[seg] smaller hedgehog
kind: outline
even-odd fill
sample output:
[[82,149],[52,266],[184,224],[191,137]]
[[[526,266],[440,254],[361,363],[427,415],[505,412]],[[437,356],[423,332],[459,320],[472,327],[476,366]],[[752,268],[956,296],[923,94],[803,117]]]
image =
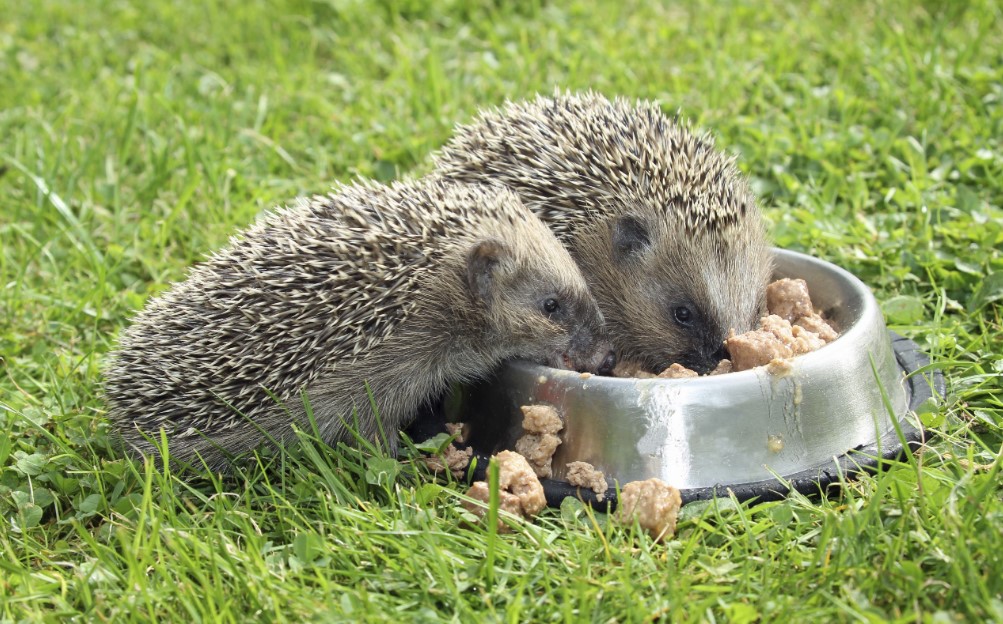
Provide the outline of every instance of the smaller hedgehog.
[[605,98],[595,93],[562,95],[506,105],[503,110],[483,112],[472,125],[462,126],[434,158],[438,175],[454,181],[499,183],[511,189],[565,242],[582,271],[605,316],[612,339],[621,356],[657,373],[676,362],[700,372],[709,372],[725,354],[723,344],[731,329],[738,333],[753,329],[765,308],[765,290],[772,272],[772,261],[760,212],[747,183],[731,159],[715,149],[711,137],[698,135],[663,114],[655,104]]
[[191,271],[187,279],[151,301],[124,333],[107,369],[105,391],[111,419],[132,451],[151,453],[159,429],[166,429],[172,457],[187,461],[199,456],[213,469],[223,467],[227,456],[248,451],[269,438],[282,442],[293,438],[293,425],[310,430],[301,391],[305,394],[323,440],[353,442],[348,426],[356,409],[360,435],[375,441],[379,431],[366,388],[368,384],[391,444],[420,408],[444,392],[451,383],[487,376],[504,360],[518,357],[553,366],[610,373],[615,363],[601,313],[570,255],[551,233],[512,193],[500,187],[427,181],[383,187],[359,183],[270,214]]

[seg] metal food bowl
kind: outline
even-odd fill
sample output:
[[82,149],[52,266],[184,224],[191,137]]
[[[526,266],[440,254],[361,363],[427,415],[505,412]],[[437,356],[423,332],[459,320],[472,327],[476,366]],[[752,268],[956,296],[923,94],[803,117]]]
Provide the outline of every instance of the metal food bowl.
[[740,499],[781,497],[793,488],[807,493],[901,451],[903,442],[914,442],[921,433],[905,417],[920,403],[943,389],[943,377],[906,376],[927,362],[915,343],[889,333],[873,295],[861,281],[836,265],[799,253],[777,249],[775,278],[802,278],[807,282],[813,303],[842,331],[839,338],[816,351],[795,358],[790,372],[778,377],[763,367],[725,375],[682,379],[639,379],[590,376],[518,361],[505,365],[494,378],[458,389],[445,403],[446,420],[468,423],[468,443],[482,460],[503,449],[511,449],[523,432],[520,405],[551,404],[565,417],[562,442],[553,458],[554,478],[543,482],[550,502],[557,505],[567,494],[595,503],[594,492],[569,486],[564,480],[567,463],[584,460],[604,472],[611,487],[605,498],[615,500],[615,485],[656,477],[682,490],[684,502],[732,493]]

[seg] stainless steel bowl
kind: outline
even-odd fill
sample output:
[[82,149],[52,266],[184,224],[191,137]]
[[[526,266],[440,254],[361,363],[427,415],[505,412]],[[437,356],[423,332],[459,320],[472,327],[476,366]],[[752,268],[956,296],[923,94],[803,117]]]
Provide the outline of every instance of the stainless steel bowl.
[[795,358],[790,375],[772,376],[764,367],[720,376],[680,379],[639,379],[596,377],[520,362],[507,364],[493,380],[460,391],[447,401],[446,418],[469,423],[471,446],[484,456],[509,447],[522,435],[520,405],[552,404],[565,416],[565,428],[553,463],[555,480],[563,480],[568,462],[585,460],[604,472],[612,484],[657,477],[683,490],[759,482],[800,473],[888,436],[897,421],[909,410],[910,394],[877,303],[867,287],[850,273],[828,262],[792,251],[776,250],[776,277],[805,278],[813,301],[843,331],[838,339],[817,351]]

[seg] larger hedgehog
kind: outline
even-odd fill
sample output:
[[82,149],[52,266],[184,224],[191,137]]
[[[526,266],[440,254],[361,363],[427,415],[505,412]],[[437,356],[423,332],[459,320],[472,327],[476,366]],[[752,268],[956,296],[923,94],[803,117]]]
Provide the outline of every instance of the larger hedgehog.
[[676,361],[701,372],[711,370],[724,354],[723,342],[732,328],[737,334],[753,328],[765,306],[765,289],[773,270],[762,218],[750,189],[731,159],[715,149],[711,137],[695,134],[665,115],[652,103],[611,100],[589,93],[507,104],[503,110],[484,112],[472,125],[462,126],[434,158],[439,176],[469,182],[490,180],[511,188],[564,241],[582,270],[605,316],[612,340],[623,356],[658,372]]
[[422,404],[444,391],[451,382],[484,376],[504,360],[515,357],[581,370],[612,369],[613,360],[600,311],[575,263],[550,231],[504,188],[428,181],[382,187],[360,183],[270,214],[190,272],[189,277],[149,303],[125,332],[106,372],[105,390],[111,418],[132,450],[148,453],[154,449],[146,438],[165,428],[174,458],[188,460],[198,454],[213,468],[222,466],[225,456],[249,450],[269,437],[283,442],[294,434],[290,423],[309,428],[301,392],[305,393],[324,441],[351,440],[347,426],[357,409],[361,435],[374,440],[379,433],[366,388],[367,382],[389,438],[409,423]]

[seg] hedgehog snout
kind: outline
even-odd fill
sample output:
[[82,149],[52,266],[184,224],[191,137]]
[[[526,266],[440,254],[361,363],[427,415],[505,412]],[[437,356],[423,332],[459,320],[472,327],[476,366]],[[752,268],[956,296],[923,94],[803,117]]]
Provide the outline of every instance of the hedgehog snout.
[[707,374],[716,367],[721,360],[730,357],[723,343],[724,342],[707,344],[700,352],[689,358],[682,358],[682,364],[687,367],[701,374]]
[[611,376],[616,363],[616,355],[614,350],[611,349],[607,351],[597,351],[585,356],[571,352],[562,354],[561,360],[565,369],[591,373],[601,376]]
[[573,339],[566,354],[569,367],[579,372],[588,372],[607,376],[611,375],[616,363],[616,355],[611,343],[605,337],[594,339]]
[[612,376],[616,363],[616,356],[615,351],[611,350],[606,355],[600,364],[597,370],[597,374],[601,376]]
[[703,365],[701,367],[699,371],[702,374],[707,374],[719,364],[721,360],[728,358],[729,354],[722,343],[716,350],[709,354],[705,354],[702,360]]

